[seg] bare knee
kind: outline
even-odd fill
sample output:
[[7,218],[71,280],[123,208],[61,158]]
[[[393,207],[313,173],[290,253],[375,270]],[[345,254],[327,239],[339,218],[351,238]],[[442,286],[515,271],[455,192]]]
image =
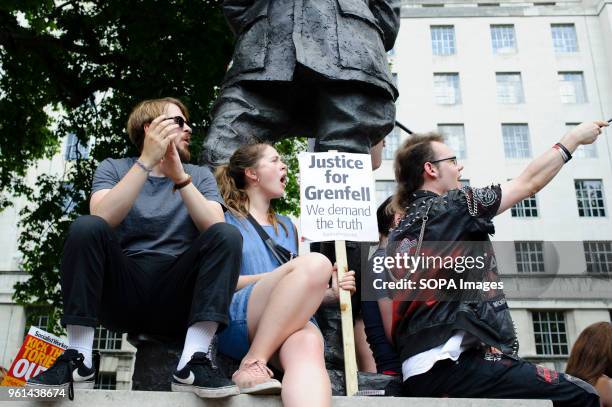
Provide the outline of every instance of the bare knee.
[[323,339],[319,331],[315,328],[313,329],[303,329],[296,332],[287,339],[282,347],[281,356],[282,361],[286,363],[291,360],[296,360],[296,359],[313,361],[323,361],[324,353],[324,344]]
[[319,253],[309,253],[301,257],[303,257],[299,270],[306,281],[304,282],[311,288],[327,288],[328,283],[331,276],[332,266],[328,258]]

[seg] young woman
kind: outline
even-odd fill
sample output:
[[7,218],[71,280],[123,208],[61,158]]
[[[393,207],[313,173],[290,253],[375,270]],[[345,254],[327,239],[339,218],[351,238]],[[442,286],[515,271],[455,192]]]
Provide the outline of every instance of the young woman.
[[225,214],[226,222],[237,226],[243,236],[243,259],[237,287],[230,308],[230,326],[219,335],[219,351],[237,359],[242,359],[239,370],[231,377],[243,393],[278,393],[281,386],[267,366],[271,359],[279,363],[284,372],[281,394],[284,406],[331,406],[331,388],[323,357],[323,339],[312,316],[322,302],[338,301],[337,286],[355,292],[354,272],[348,272],[343,280],[329,289],[328,283],[335,270],[326,257],[317,253],[311,253],[295,258],[281,266],[247,218],[249,213],[274,241],[293,253],[297,253],[297,234],[294,226],[288,217],[275,214],[270,205],[271,200],[282,196],[287,182],[287,168],[274,148],[266,144],[253,144],[240,147],[230,158],[229,164],[219,167],[216,174],[221,193],[229,210]]
[[600,322],[592,324],[588,327],[580,334],[573,347],[570,355],[566,369],[566,373],[584,380],[588,382],[596,388],[600,396],[600,403],[602,407],[612,407],[612,324],[609,322]]

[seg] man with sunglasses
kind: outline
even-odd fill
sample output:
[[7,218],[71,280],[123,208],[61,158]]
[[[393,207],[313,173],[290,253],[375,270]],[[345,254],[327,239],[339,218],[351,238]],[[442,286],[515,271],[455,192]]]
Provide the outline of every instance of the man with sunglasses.
[[211,363],[209,351],[211,341],[218,328],[227,325],[229,305],[236,286],[240,267],[242,248],[241,234],[234,226],[224,223],[222,203],[215,180],[208,168],[188,164],[191,128],[186,107],[176,98],[144,100],[134,108],[127,122],[128,135],[141,154],[138,158],[107,159],[101,162],[94,175],[89,216],[80,216],[71,226],[65,242],[60,269],[64,311],[61,322],[67,328],[69,347],[49,369],[28,381],[27,386],[37,388],[93,388],[95,372],[92,362],[92,350],[95,328],[99,323],[114,331],[170,336],[182,335],[187,331],[182,355],[172,379],[172,390],[193,392],[202,397],[223,397],[238,394],[238,388]]
[[[393,203],[394,209],[405,214],[390,236],[386,254],[389,258],[410,258],[414,262],[394,263],[386,271],[398,288],[394,292],[392,336],[402,362],[403,386],[406,395],[424,397],[506,398],[551,399],[555,406],[599,407],[599,397],[592,386],[568,375],[526,362],[518,357],[518,342],[498,272],[493,249],[489,237],[495,231],[492,218],[545,187],[569,160],[578,146],[593,143],[608,124],[602,120],[581,124],[569,132],[549,150],[531,162],[519,176],[504,184],[481,188],[461,187],[459,180],[463,166],[458,164],[455,154],[439,134],[414,135],[399,148],[395,160],[395,175],[398,186]],[[444,264],[435,262],[438,257],[444,259]]]

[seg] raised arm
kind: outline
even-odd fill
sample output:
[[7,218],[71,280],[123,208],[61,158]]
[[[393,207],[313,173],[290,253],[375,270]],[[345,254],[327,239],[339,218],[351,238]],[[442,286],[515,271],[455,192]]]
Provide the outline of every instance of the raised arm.
[[135,163],[125,176],[110,189],[102,189],[93,193],[90,200],[90,214],[102,217],[112,228],[118,226],[123,220],[132,207],[142,188],[148,176],[146,168],[151,169],[160,162],[173,138],[170,134],[179,127],[171,120],[166,120],[166,116],[160,116],[151,122],[151,124],[145,134],[142,153],[138,160],[145,168]]
[[[524,199],[535,194],[548,184],[557,174],[560,170],[565,162],[562,153],[562,149],[551,148],[543,154],[531,162],[519,176],[506,183],[501,185],[502,193],[502,198],[497,214],[500,214]],[[605,121],[583,122],[571,130],[560,140],[560,144],[572,154],[579,146],[593,143],[601,133],[603,127],[609,126]]]

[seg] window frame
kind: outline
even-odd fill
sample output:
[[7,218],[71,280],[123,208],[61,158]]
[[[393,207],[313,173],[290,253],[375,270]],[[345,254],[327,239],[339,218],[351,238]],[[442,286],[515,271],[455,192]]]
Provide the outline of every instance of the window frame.
[[[504,149],[504,155],[506,159],[526,159],[531,158],[532,154],[531,145],[529,126],[525,123],[502,123],[502,137]],[[517,133],[516,129],[524,129],[526,132]],[[513,129],[512,134],[508,133],[509,129]],[[518,137],[524,137],[524,140],[518,140]],[[519,143],[523,144],[522,147]]]
[[[517,53],[517,48],[516,33],[514,24],[490,24],[491,45],[493,54],[498,55],[502,55],[513,54]],[[511,31],[511,38],[504,38],[505,34]],[[502,46],[505,42],[510,43],[511,41],[511,46]]]
[[459,73],[455,72],[435,72],[433,75],[433,95],[435,104],[442,105],[458,105],[462,103],[460,80]]
[[[571,54],[579,52],[579,46],[577,36],[576,27],[574,23],[551,23],[551,35],[553,47],[555,54]],[[571,31],[567,28],[571,28],[572,35],[565,35]]]
[[[579,218],[590,218],[595,217],[599,218],[607,216],[603,179],[574,179],[574,184]],[[599,189],[594,189],[595,193],[599,192],[599,196],[592,197],[588,196],[590,192],[587,184],[579,189],[579,183],[599,183]],[[598,201],[596,205],[592,205],[594,200]],[[579,196],[583,193],[587,193],[587,196]]]
[[430,37],[432,53],[435,56],[449,56],[457,54],[455,29],[454,25],[430,25]]
[[[522,81],[522,74],[519,72],[495,72],[496,84],[496,99],[498,104],[521,104],[525,103],[524,87]],[[505,80],[509,78],[518,78],[518,80]],[[504,77],[504,80],[499,80]]]
[[[458,160],[463,160],[468,158],[467,149],[467,143],[465,133],[465,125],[462,123],[438,123],[437,126],[438,133],[439,133],[444,137],[444,141],[447,145],[453,149],[456,155]],[[455,132],[454,129],[460,129],[460,132]],[[450,140],[455,137],[457,137],[457,139]]]
[[517,268],[517,272],[523,274],[538,274],[546,272],[545,255],[545,250],[543,241],[514,241],[515,256],[515,260]]
[[[532,325],[534,334],[534,342],[537,356],[569,356],[569,345],[566,314],[564,310],[531,310]],[[549,328],[548,332],[544,331],[544,323]],[[553,332],[552,326],[557,325],[556,332]],[[555,353],[554,346],[558,346],[559,351]],[[538,343],[538,334],[543,339]],[[536,323],[539,324],[540,330],[536,329]],[[559,329],[560,324],[563,326],[563,330]],[[548,337],[548,341],[544,338],[544,334]],[[560,340],[564,335],[565,341]],[[554,314],[555,319],[549,317]],[[539,346],[541,351],[537,350]],[[542,318],[545,315],[546,319]],[[536,321],[536,314],[538,317]]]

